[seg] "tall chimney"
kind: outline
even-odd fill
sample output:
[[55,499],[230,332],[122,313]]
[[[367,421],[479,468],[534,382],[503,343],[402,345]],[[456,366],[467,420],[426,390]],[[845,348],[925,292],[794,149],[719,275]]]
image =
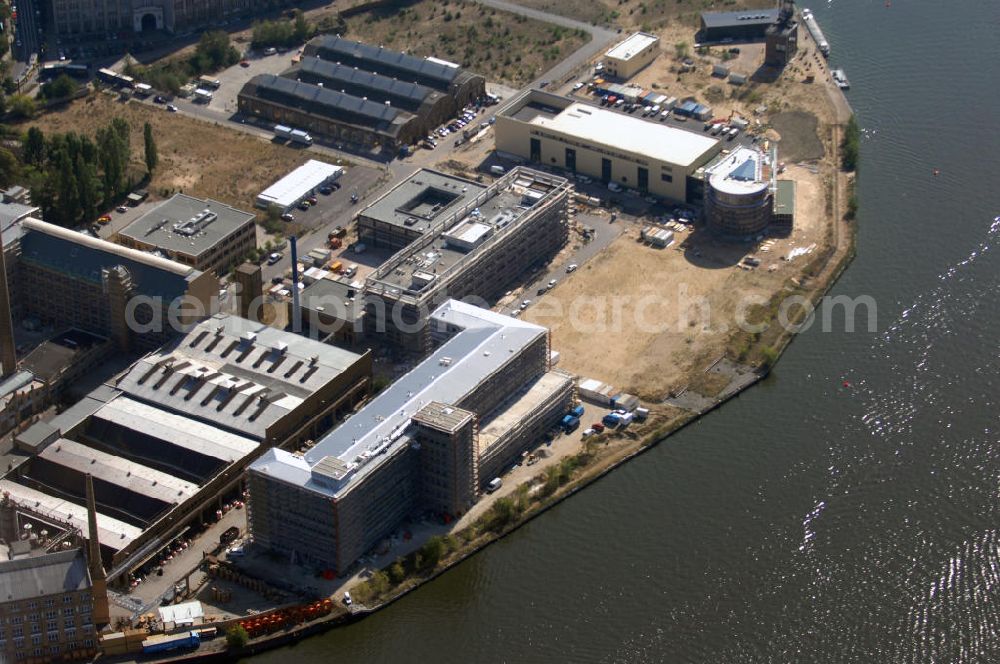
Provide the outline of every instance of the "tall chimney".
[[13,324],[10,297],[8,287],[6,267],[2,237],[2,232],[0,232],[0,365],[0,377],[6,377],[14,373],[17,369],[16,348],[13,333]]
[[105,625],[110,623],[110,611],[107,590],[107,577],[102,563],[98,530],[96,503],[92,475],[88,473],[85,477],[88,518],[88,560],[91,580],[94,605],[93,610],[94,625]]
[[301,317],[300,304],[299,279],[297,257],[297,238],[293,235],[290,239],[290,243],[292,267],[292,296],[293,300],[292,315],[292,329],[294,333],[301,333]]

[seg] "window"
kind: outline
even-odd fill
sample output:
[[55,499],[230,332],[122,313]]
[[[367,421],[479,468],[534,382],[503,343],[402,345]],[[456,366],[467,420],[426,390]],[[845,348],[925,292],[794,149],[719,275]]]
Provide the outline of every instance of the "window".
[[72,607],[68,607],[63,610],[63,615],[66,617],[71,617],[75,614]]
[[49,649],[50,654],[53,655],[58,655],[60,651],[60,646],[58,645],[51,645]]
[[66,629],[70,629],[75,628],[75,624],[74,619],[70,618],[68,618],[64,620],[64,628]]
[[665,173],[661,173],[661,180],[668,183],[673,181],[673,179],[672,175]]
[[33,634],[31,638],[31,641],[33,645],[39,645],[41,644],[41,640],[42,638],[40,633],[36,633],[38,634]]
[[68,604],[72,603],[73,597],[70,595],[64,595],[63,598],[63,602],[64,604]]
[[84,644],[86,648],[92,648],[93,646],[93,641],[92,639],[88,639],[84,641]]
[[23,637],[23,627],[19,626],[17,626],[12,629],[12,635],[15,637]]
[[49,619],[53,619],[57,617],[57,612],[53,610],[51,610],[46,612],[46,618]]
[[46,607],[50,607],[54,606],[55,601],[54,598],[47,598],[45,601],[45,605]]

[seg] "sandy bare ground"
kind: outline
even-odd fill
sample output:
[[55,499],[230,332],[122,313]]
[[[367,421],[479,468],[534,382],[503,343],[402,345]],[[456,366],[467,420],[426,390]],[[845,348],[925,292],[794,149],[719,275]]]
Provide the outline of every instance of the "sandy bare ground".
[[[808,169],[792,166],[786,175],[797,181],[797,219],[802,219],[789,238],[774,239],[770,246],[722,243],[699,232],[676,233],[676,243],[668,249],[656,249],[639,242],[640,229],[648,222],[636,221],[622,237],[543,297],[525,313],[526,319],[552,328],[552,347],[561,353],[560,367],[570,372],[600,380],[649,399],[661,400],[669,391],[685,386],[691,376],[725,353],[731,330],[739,321],[747,319],[751,305],[762,302],[787,285],[818,247],[792,260],[783,260],[795,250],[821,244],[827,235],[826,192],[821,177]],[[753,271],[740,268],[737,264],[748,254],[760,258],[762,265]]]

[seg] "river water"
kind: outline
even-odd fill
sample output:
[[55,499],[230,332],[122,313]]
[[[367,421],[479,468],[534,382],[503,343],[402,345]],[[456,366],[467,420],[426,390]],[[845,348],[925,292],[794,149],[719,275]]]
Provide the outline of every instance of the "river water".
[[261,657],[262,662],[504,662],[1000,662],[1000,420],[998,416],[1000,283],[1000,134],[995,126],[1000,98],[1000,7],[992,0],[969,0],[836,0],[812,8],[832,45],[834,63],[845,68],[853,87],[848,95],[863,128],[859,256],[834,289],[834,294],[871,295],[879,307],[876,333],[811,330],[799,336],[768,380],[394,606],[360,623]]

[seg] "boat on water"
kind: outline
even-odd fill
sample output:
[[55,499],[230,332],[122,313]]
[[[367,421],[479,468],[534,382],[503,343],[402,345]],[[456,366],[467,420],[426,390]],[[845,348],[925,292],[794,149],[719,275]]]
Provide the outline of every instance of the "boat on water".
[[831,71],[831,75],[834,81],[838,86],[840,88],[845,90],[851,88],[848,80],[843,69],[836,69]]

